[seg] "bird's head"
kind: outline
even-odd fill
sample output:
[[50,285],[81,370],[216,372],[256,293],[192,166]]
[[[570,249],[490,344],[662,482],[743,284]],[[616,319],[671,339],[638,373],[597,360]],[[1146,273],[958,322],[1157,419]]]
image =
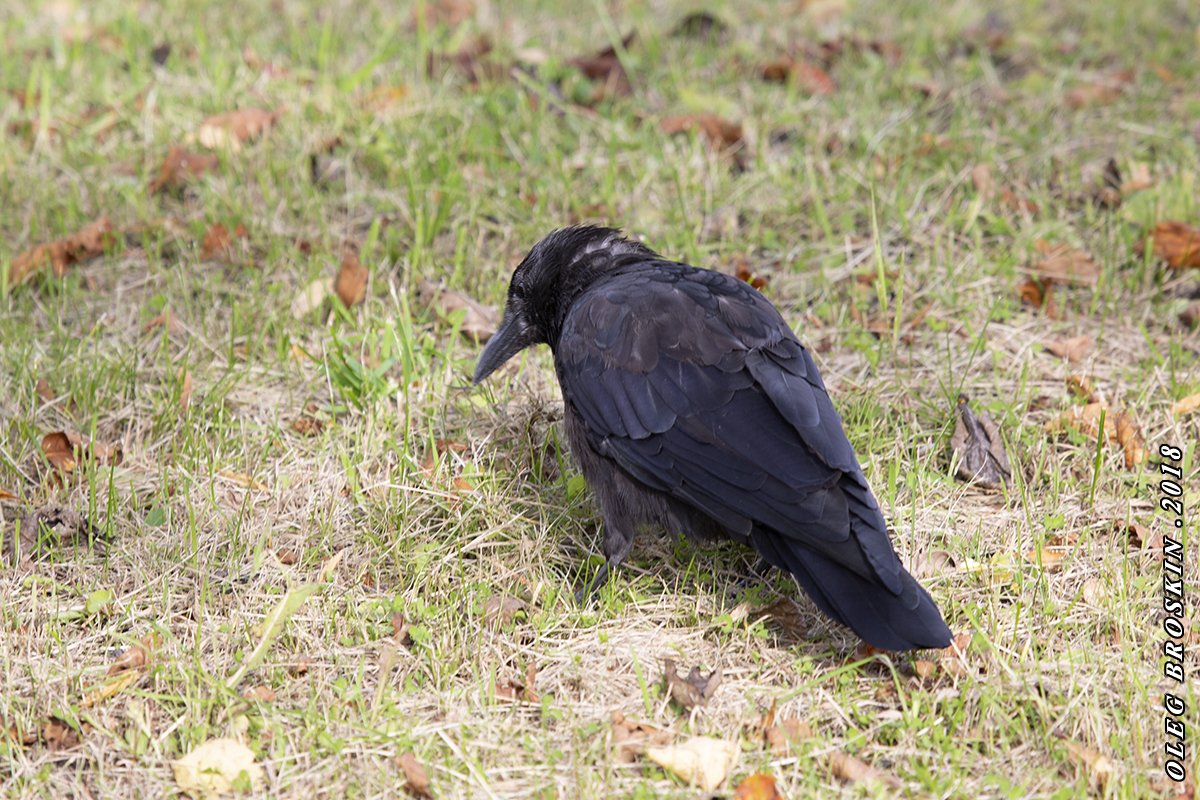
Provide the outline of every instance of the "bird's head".
[[485,348],[476,366],[473,382],[478,383],[526,347],[541,343],[556,345],[563,321],[574,299],[596,279],[629,261],[628,255],[638,260],[657,257],[654,253],[639,243],[626,239],[615,229],[603,227],[575,226],[554,231],[536,244],[515,270],[511,279],[502,323]]

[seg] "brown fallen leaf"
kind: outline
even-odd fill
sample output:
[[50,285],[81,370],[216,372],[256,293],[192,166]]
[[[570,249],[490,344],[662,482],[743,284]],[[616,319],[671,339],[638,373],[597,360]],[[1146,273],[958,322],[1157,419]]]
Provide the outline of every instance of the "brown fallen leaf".
[[979,194],[986,199],[990,198],[995,194],[996,184],[990,165],[983,163],[978,163],[971,169],[971,176],[974,187]]
[[112,445],[100,442],[91,442],[75,431],[55,431],[45,435],[42,440],[42,448],[47,459],[56,470],[64,473],[73,471],[80,460],[91,457],[97,464],[105,466],[118,466],[123,459],[123,451],[120,445]]
[[309,437],[318,435],[323,429],[323,422],[318,418],[312,416],[302,415],[293,420],[290,426],[293,431],[303,436]]
[[540,702],[540,698],[534,687],[538,670],[533,663],[528,663],[524,680],[509,678],[505,684],[496,684],[495,695],[497,699],[512,702],[522,702],[530,704],[536,704]]
[[0,488],[0,502],[15,501],[19,501],[19,496],[2,488]]
[[273,703],[276,699],[276,692],[270,687],[264,684],[259,684],[252,687],[246,688],[242,693],[243,698],[252,702],[267,703]]
[[957,400],[955,428],[951,438],[951,450],[958,455],[957,476],[965,481],[974,482],[989,488],[997,488],[1003,483],[1011,479],[1011,469],[998,428],[987,413],[982,410],[977,416],[971,409],[966,395],[960,394]]
[[462,335],[479,343],[487,342],[496,331],[498,315],[494,307],[482,304],[463,293],[441,287],[428,279],[423,279],[417,293],[423,304],[430,308],[444,318],[449,318],[459,312],[463,313],[463,320],[459,330]]
[[759,274],[752,270],[748,261],[744,258],[739,258],[735,265],[735,277],[749,284],[756,290],[763,290],[769,283],[769,278]]
[[4,536],[4,545],[7,552],[22,559],[40,558],[55,550],[97,539],[100,531],[78,512],[56,504],[50,504],[38,508],[22,516],[19,523],[19,534],[9,533]]
[[264,135],[282,115],[282,110],[269,111],[257,108],[245,108],[213,115],[202,122],[197,132],[197,140],[205,147],[211,149],[226,149],[237,151],[245,143]]
[[837,778],[852,783],[881,784],[892,789],[898,789],[902,787],[900,780],[893,775],[880,771],[861,759],[840,751],[833,751],[828,758],[831,770]]
[[519,598],[508,595],[491,595],[485,603],[482,617],[485,625],[492,627],[507,625],[513,621],[517,614],[527,612],[528,604]]
[[484,58],[494,49],[489,37],[481,33],[466,40],[457,51],[451,54],[439,53],[429,53],[426,63],[426,72],[429,77],[436,77],[450,67],[454,69],[474,86],[486,80],[499,80],[508,74],[508,68],[501,64]]
[[735,743],[704,736],[696,736],[678,744],[646,748],[645,757],[688,783],[697,786],[706,792],[711,792],[723,783],[737,756],[739,748]]
[[194,386],[191,372],[186,369],[186,367],[181,367],[178,377],[180,387],[179,400],[179,408],[181,416],[186,416],[189,409]]
[[1046,431],[1052,434],[1060,432],[1067,428],[1072,428],[1089,437],[1098,438],[1101,418],[1104,417],[1104,429],[1106,441],[1120,445],[1123,449],[1126,469],[1130,469],[1144,462],[1146,458],[1145,442],[1140,430],[1133,418],[1126,412],[1109,408],[1105,403],[1097,401],[1081,406],[1074,406],[1046,424]]
[[1172,416],[1184,416],[1192,413],[1200,408],[1200,393],[1196,393],[1180,399],[1172,404],[1171,409]]
[[106,675],[111,676],[127,670],[138,669],[146,665],[149,659],[149,654],[156,641],[156,637],[152,634],[126,648],[118,658],[114,660],[107,670]]
[[1042,345],[1046,350],[1057,357],[1065,359],[1070,362],[1077,362],[1083,360],[1092,350],[1095,343],[1092,337],[1085,335],[1081,335],[1073,338],[1048,340]]
[[356,305],[362,302],[366,295],[369,272],[366,266],[362,265],[359,260],[358,253],[352,248],[346,248],[334,284],[334,291],[343,304],[348,308]]
[[611,741],[617,760],[622,763],[632,763],[649,746],[662,745],[670,742],[672,737],[669,732],[644,723],[637,723],[627,720],[622,712],[614,710],[611,714]]
[[753,621],[768,618],[777,625],[788,638],[798,641],[804,638],[807,632],[807,627],[804,614],[800,610],[795,601],[788,597],[781,595],[773,601],[752,611],[748,617]]
[[178,189],[194,179],[216,168],[219,162],[218,156],[211,154],[197,154],[178,146],[172,146],[160,167],[156,176],[149,184],[148,189],[151,194],[170,189]]
[[69,267],[98,257],[117,242],[115,229],[108,217],[101,217],[68,236],[27,250],[14,257],[9,270],[9,284],[14,286],[21,283],[48,265],[55,277],[61,278]]
[[668,116],[661,119],[660,128],[665,134],[672,135],[697,129],[709,144],[719,149],[732,148],[743,143],[743,130],[741,125],[727,120],[717,115],[708,113],[696,113]]
[[236,240],[245,239],[249,233],[243,224],[237,224],[232,234],[223,224],[217,223],[207,229],[203,238],[201,248],[201,256],[203,260],[228,260],[232,254],[234,246]]
[[[584,56],[570,59],[568,63],[580,70],[585,77],[594,82],[598,82],[591,101],[593,105],[605,99],[630,95],[633,90],[629,77],[615,47],[611,45],[590,56]],[[627,50],[636,38],[636,32],[632,31],[621,40],[621,50]]]
[[735,789],[734,800],[787,800],[778,790],[774,777],[765,773],[755,773],[742,780]]
[[170,335],[178,335],[185,332],[184,326],[181,320],[168,307],[152,318],[143,325],[142,330],[142,334],[147,334],[159,328],[164,328]]
[[721,683],[722,675],[719,667],[707,676],[703,676],[698,667],[693,667],[686,677],[678,676],[676,663],[672,658],[663,659],[664,667],[663,679],[669,694],[683,708],[689,710],[699,706],[705,706]]
[[40,732],[43,743],[50,752],[58,752],[78,746],[82,742],[80,733],[59,717],[51,716],[43,724]]
[[1032,270],[1043,279],[1061,283],[1094,284],[1099,276],[1099,267],[1087,252],[1062,244],[1057,244],[1038,239],[1035,243],[1035,248],[1040,256],[1039,260],[1032,265]]
[[412,9],[412,26],[417,27],[423,19],[425,26],[443,25],[451,28],[456,27],[471,18],[475,12],[475,5],[473,0],[435,0],[417,4]]
[[413,796],[421,798],[432,798],[427,772],[424,767],[413,752],[409,751],[395,757],[395,761],[398,767],[403,771],[405,778],[405,787]]
[[1089,106],[1110,104],[1119,98],[1135,77],[1135,72],[1131,69],[1115,71],[1078,86],[1067,92],[1065,100],[1068,107],[1078,110]]
[[[1200,228],[1177,221],[1165,221],[1157,224],[1149,235],[1153,255],[1175,269],[1200,267]],[[1139,242],[1135,249],[1140,254],[1144,253],[1145,243]]]
[[1058,317],[1057,305],[1054,300],[1053,293],[1054,282],[1050,280],[1041,280],[1035,277],[1029,277],[1018,286],[1018,294],[1024,303],[1043,310],[1047,317],[1053,319]]
[[1094,402],[1100,399],[1091,379],[1087,375],[1079,374],[1072,374],[1067,377],[1065,382],[1068,390],[1072,395],[1082,398],[1090,402]]
[[1127,545],[1131,549],[1161,550],[1163,546],[1163,535],[1161,531],[1152,530],[1146,526],[1133,521],[1119,520],[1112,520],[1113,531],[1124,537]]
[[1015,211],[1022,214],[1030,216],[1038,214],[1040,209],[1037,204],[1023,195],[1019,195],[1010,188],[1003,188],[1000,194],[1000,198],[1003,204]]
[[773,700],[770,708],[759,721],[759,729],[762,741],[766,745],[773,755],[781,756],[787,753],[789,745],[811,737],[813,732],[810,726],[806,723],[793,717],[777,717],[777,701]]
[[812,95],[829,95],[836,92],[836,83],[825,69],[805,59],[797,59],[791,56],[784,56],[763,66],[760,70],[761,79],[770,82],[789,82],[805,93]]
[[47,380],[40,377],[35,381],[35,392],[42,401],[49,404],[57,401],[57,396]]

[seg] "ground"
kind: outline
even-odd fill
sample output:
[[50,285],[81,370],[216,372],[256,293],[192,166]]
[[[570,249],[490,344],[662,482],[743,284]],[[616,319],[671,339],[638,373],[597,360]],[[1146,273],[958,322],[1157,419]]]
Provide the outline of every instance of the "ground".
[[[718,797],[755,772],[771,774],[783,796],[1138,797],[1192,790],[1163,780],[1164,690],[1186,698],[1190,770],[1197,696],[1162,678],[1162,535],[1174,519],[1159,507],[1159,445],[1183,447],[1184,503],[1194,509],[1199,417],[1171,407],[1200,390],[1197,333],[1179,318],[1198,289],[1196,273],[1164,266],[1145,234],[1165,220],[1197,224],[1200,15],[1192,2],[919,3],[876,0],[714,4],[724,30],[676,30],[691,4],[445,2],[417,8],[377,2],[0,2],[0,533],[5,537],[0,602],[0,793],[7,797],[173,796],[173,761],[216,736],[241,740],[264,770],[253,791],[266,797],[394,797],[407,778],[396,757],[412,751],[437,797],[697,797],[699,791],[616,742],[631,723],[734,742],[740,754]],[[499,307],[514,264],[548,230],[579,220],[619,226],[670,257],[755,277],[813,351],[902,552],[958,633],[962,654],[869,654],[780,579],[742,585],[753,557],[737,547],[699,548],[673,536],[647,535],[596,600],[579,607],[571,595],[599,565],[599,517],[561,439],[561,403],[547,352],[530,351],[477,389],[468,381],[478,349],[450,295],[421,290],[424,281]],[[1005,487],[991,490],[958,479],[950,445],[959,393],[997,422],[1013,467]],[[1067,384],[1085,375],[1111,423],[1122,411],[1143,436],[1148,460],[1086,432],[1045,428],[1083,403]],[[706,706],[683,710],[662,684],[664,657],[722,675]],[[370,274],[364,300],[347,308],[323,284],[348,260],[348,300],[357,288],[349,247]],[[764,744],[762,719],[771,706],[797,736]],[[105,216],[110,230],[29,255]],[[1066,265],[1078,273],[1050,288],[1027,280]],[[161,170],[172,145],[188,148],[190,169]],[[252,107],[271,115],[205,123],[214,114]],[[846,754],[872,765],[884,778],[855,779]],[[598,64],[570,64],[615,44],[618,55]],[[1046,346],[1079,336],[1072,362]],[[670,116],[715,113],[737,128]],[[1187,589],[1195,589],[1195,546],[1188,542]]]

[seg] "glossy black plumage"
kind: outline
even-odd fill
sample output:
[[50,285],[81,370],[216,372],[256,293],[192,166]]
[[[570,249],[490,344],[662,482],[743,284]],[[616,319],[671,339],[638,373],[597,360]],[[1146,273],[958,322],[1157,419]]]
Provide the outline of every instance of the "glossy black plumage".
[[503,325],[479,359],[477,382],[522,348],[543,341],[551,346],[564,399],[567,436],[583,472],[600,502],[605,520],[604,552],[608,561],[597,583],[627,555],[638,527],[650,523],[705,539],[727,537],[752,545],[766,563],[792,573],[820,609],[876,647],[892,650],[947,646],[951,635],[930,595],[903,569],[891,545],[887,529],[813,361],[774,307],[750,285],[723,274],[668,261],[610,229],[585,227],[559,230],[538,243],[514,273]]

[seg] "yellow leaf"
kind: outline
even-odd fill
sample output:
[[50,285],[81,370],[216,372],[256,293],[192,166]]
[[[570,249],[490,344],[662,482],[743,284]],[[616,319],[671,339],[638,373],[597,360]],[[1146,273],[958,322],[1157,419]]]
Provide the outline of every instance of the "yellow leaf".
[[232,790],[236,782],[243,777],[251,789],[257,788],[263,777],[262,767],[255,762],[254,753],[239,741],[229,738],[216,738],[203,743],[182,758],[172,763],[174,778],[182,790],[195,797],[208,797]]
[[688,783],[699,787],[706,792],[711,792],[724,781],[735,760],[738,750],[735,744],[710,737],[698,736],[677,745],[647,748],[646,757]]

